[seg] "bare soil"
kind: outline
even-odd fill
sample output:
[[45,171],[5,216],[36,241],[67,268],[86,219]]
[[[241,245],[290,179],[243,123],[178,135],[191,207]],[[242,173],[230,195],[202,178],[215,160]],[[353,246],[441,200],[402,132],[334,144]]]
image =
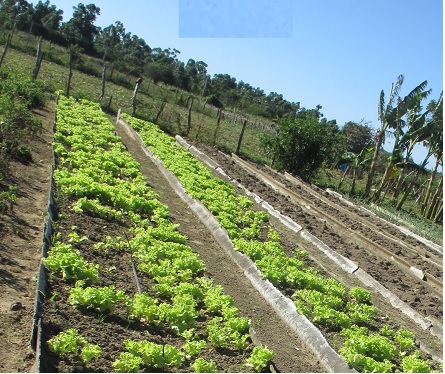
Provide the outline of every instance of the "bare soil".
[[36,293],[37,275],[41,257],[43,228],[44,223],[47,213],[51,167],[53,160],[52,146],[54,111],[54,103],[49,103],[47,107],[38,110],[34,113],[42,120],[42,131],[33,137],[30,142],[33,150],[31,162],[14,161],[11,165],[11,176],[4,182],[18,186],[18,197],[11,209],[0,215],[0,366],[0,372],[25,372],[30,370],[34,363],[34,353],[30,347],[31,334],[33,322]]
[[[35,355],[30,346],[36,291],[36,279],[41,256],[43,228],[48,202],[50,172],[53,159],[51,146],[54,106],[51,104],[38,112],[43,122],[43,131],[32,139],[33,157],[30,163],[14,162],[10,182],[19,186],[19,195],[12,208],[0,216],[1,235],[0,240],[0,325],[0,372],[26,372],[32,370],[35,363]],[[276,315],[272,309],[252,287],[243,274],[219,246],[208,231],[170,187],[158,170],[133,141],[117,129],[129,151],[140,164],[142,173],[147,179],[149,184],[159,195],[159,200],[169,206],[172,221],[179,224],[178,230],[188,237],[188,245],[199,254],[206,265],[207,275],[223,286],[226,293],[232,296],[242,315],[251,319],[258,343],[265,344],[276,353],[274,364],[278,372],[324,372],[323,366],[299,338]],[[154,328],[126,321],[124,309],[117,309],[113,316],[102,319],[95,312],[78,310],[67,305],[67,285],[57,279],[50,279],[43,311],[44,341],[68,327],[78,328],[85,337],[104,348],[105,353],[88,367],[82,367],[77,361],[61,360],[43,346],[42,372],[109,372],[117,352],[122,350],[122,341],[148,335],[152,341],[174,344],[179,344],[173,334],[162,334]],[[196,145],[213,158],[234,178],[300,224],[331,247],[364,264],[369,253],[337,232],[328,229],[322,222],[293,204],[284,196],[277,193],[211,147]],[[442,301],[413,279],[396,270],[387,261],[377,260],[365,270],[381,281],[410,306],[426,316],[431,316],[443,321]],[[58,194],[57,207],[64,214],[56,229],[63,233],[75,225],[79,234],[88,236],[88,246],[127,230],[126,222],[111,223],[96,217],[86,217],[81,221],[67,209],[71,201]],[[324,274],[336,278],[350,287],[361,286],[353,276],[340,270],[298,235],[285,228],[273,218],[271,223],[281,235],[283,247],[290,253],[297,246],[309,252],[308,265],[316,267]],[[374,300],[380,311],[374,322],[375,329],[384,324],[404,327],[414,331],[419,342],[426,344],[433,355],[442,357],[442,343],[423,330],[377,295]],[[101,269],[115,269],[110,277],[103,277],[106,286],[108,281],[132,295],[138,291],[129,259],[109,252],[101,258]],[[209,351],[207,359],[213,359],[229,373],[249,370],[240,364],[240,359],[230,352]],[[324,329],[323,333],[334,347],[339,346],[338,333]],[[150,281],[141,277],[141,284],[147,288]],[[97,328],[98,319],[101,319],[100,335]],[[356,212],[351,212],[350,220],[354,221]],[[281,290],[286,294],[291,294],[293,290]],[[407,291],[416,289],[417,296]],[[335,212],[329,212],[335,220]],[[402,241],[412,238],[400,237]]]

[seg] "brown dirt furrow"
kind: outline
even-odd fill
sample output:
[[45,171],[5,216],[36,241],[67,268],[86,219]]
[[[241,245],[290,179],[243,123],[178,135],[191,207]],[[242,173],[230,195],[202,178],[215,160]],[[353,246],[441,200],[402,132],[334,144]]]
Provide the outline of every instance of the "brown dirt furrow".
[[167,184],[164,178],[155,165],[149,160],[136,143],[122,131],[118,130],[118,134],[122,139],[135,160],[140,163],[142,173],[147,179],[150,185],[159,195],[159,200],[169,206],[170,212],[173,222],[179,224],[178,230],[188,237],[188,245],[197,252],[205,263],[209,276],[215,279],[215,283],[222,285],[225,292],[233,297],[236,305],[240,310],[241,314],[249,318],[260,342],[273,350],[277,354],[273,361],[280,372],[324,372],[323,367],[311,353],[304,347],[304,343],[299,339],[275,313],[271,307],[252,286],[237,266],[216,242],[209,231],[205,227]]
[[[403,272],[390,261],[381,258],[363,244],[359,244],[349,233],[331,228],[329,224],[318,218],[307,209],[292,202],[290,198],[279,193],[239,166],[234,160],[209,146],[193,142],[194,146],[218,163],[227,174],[242,185],[258,195],[283,214],[288,216],[301,226],[340,254],[358,263],[360,267],[391,291],[409,306],[426,317],[429,316],[442,323],[443,317],[443,308],[442,301],[419,281]],[[427,332],[421,329],[406,316],[395,310],[379,295],[374,295],[375,304],[379,307],[382,314],[382,323],[392,320],[396,323],[416,332],[426,345],[432,344],[430,348],[432,352],[436,352],[439,357],[443,355],[441,342],[436,340]],[[321,265],[335,278],[344,282],[351,287],[364,285],[349,276],[338,272],[338,268],[326,260],[325,256],[295,234],[291,242],[308,250],[317,267]],[[332,221],[340,220],[343,218],[332,211]],[[348,219],[353,221],[356,213],[353,211]],[[374,220],[373,225],[382,225],[378,220]],[[368,230],[372,240],[375,234]],[[397,251],[403,251],[403,247],[397,247]],[[300,188],[295,187],[296,192],[300,191]],[[318,208],[322,204],[315,202]],[[368,219],[373,220],[373,217],[368,215]],[[331,334],[327,331],[327,336]]]
[[32,162],[13,161],[11,165],[11,174],[7,180],[18,187],[17,199],[13,206],[0,216],[0,358],[0,372],[17,372],[28,371],[34,363],[34,355],[30,347],[31,332],[32,328],[36,295],[36,278],[41,256],[44,219],[47,213],[51,168],[53,160],[52,151],[52,130],[54,115],[54,104],[50,103],[47,107],[34,111],[43,124],[41,132],[32,137],[30,144],[32,148]]

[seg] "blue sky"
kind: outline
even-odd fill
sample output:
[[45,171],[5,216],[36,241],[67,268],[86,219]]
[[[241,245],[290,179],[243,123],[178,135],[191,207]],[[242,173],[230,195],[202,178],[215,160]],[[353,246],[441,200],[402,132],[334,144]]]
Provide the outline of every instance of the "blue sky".
[[[95,26],[106,27],[118,20],[123,23],[127,31],[144,39],[150,47],[175,48],[182,52],[178,57],[185,62],[190,58],[207,62],[209,74],[226,73],[266,92],[278,92],[290,101],[299,102],[302,107],[313,108],[319,104],[322,112],[328,120],[335,119],[340,126],[349,121],[367,120],[375,130],[380,126],[377,114],[378,101],[381,89],[388,96],[392,84],[401,73],[405,78],[401,93],[402,97],[426,79],[432,91],[430,99],[437,99],[443,88],[443,0],[164,0],[88,1],[52,0],[51,4],[64,11],[64,21],[68,21],[72,14],[72,7],[81,2],[86,5],[92,3],[102,9]],[[415,153],[415,161],[420,162],[426,153],[420,146]],[[392,147],[389,142],[384,149]]]

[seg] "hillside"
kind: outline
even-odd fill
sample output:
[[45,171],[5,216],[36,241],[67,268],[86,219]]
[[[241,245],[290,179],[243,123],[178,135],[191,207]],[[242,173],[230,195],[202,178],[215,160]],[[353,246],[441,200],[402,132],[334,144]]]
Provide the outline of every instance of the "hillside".
[[[379,310],[372,320],[372,331],[377,331],[387,325],[394,329],[404,328],[414,332],[417,348],[422,350],[425,358],[434,360],[433,368],[437,369],[443,354],[439,337],[442,326],[442,253],[430,248],[435,246],[412,234],[410,230],[397,228],[379,219],[372,213],[330,196],[315,186],[300,181],[296,183],[259,164],[244,164],[230,154],[236,149],[241,123],[231,118],[222,123],[215,148],[212,144],[216,121],[214,107],[193,114],[192,130],[186,140],[210,157],[226,174],[301,226],[304,232],[319,239],[337,253],[358,265],[360,271],[345,272],[314,243],[287,228],[278,220],[271,218],[270,223],[279,234],[281,242],[287,254],[292,255],[296,247],[305,249],[309,255],[305,262],[305,267],[313,267],[322,275],[342,282],[348,289],[365,286],[372,291],[373,303]],[[55,108],[51,98],[44,107],[36,112],[43,124],[42,131],[31,139],[32,162],[13,162],[11,178],[3,183],[16,185],[18,189],[17,200],[0,217],[2,230],[1,283],[0,291],[4,296],[1,303],[1,324],[7,328],[3,330],[1,368],[5,372],[32,370],[36,358],[29,346],[35,302],[37,273],[41,255],[43,224],[46,217],[50,182],[49,178],[53,159],[51,148]],[[236,263],[225,255],[212,235],[179,198],[140,147],[123,129],[116,124],[115,130],[131,155],[141,166],[141,171],[162,202],[170,207],[170,221],[179,224],[179,231],[186,236],[192,249],[206,260],[207,275],[215,279],[234,300],[241,312],[251,320],[259,342],[273,348],[276,353],[272,368],[286,372],[323,372],[327,369],[295,332],[291,331],[246,279]],[[159,125],[172,134],[181,133],[188,120],[188,105],[176,105],[177,92],[174,88],[149,85],[150,90],[139,94],[137,114],[144,118],[159,117]],[[74,323],[106,345],[108,339],[97,335],[97,315],[75,312],[66,305],[67,291],[64,283],[53,282],[44,307],[45,338],[49,338],[62,328]],[[127,228],[119,223],[107,223],[88,216],[78,216],[68,212],[71,202],[61,195],[57,204],[63,213],[59,228],[66,241],[70,229],[77,226],[80,233],[93,243]],[[100,79],[76,71],[73,77],[73,97],[95,98],[99,90]],[[43,63],[41,75],[52,92],[63,89],[66,68],[48,61]],[[123,104],[124,112],[130,112],[131,89],[109,83],[107,87],[113,99],[109,117],[112,124],[115,120],[113,113]],[[5,63],[29,71],[33,61],[28,55],[12,50]],[[69,372],[79,368],[74,365],[51,355],[43,371]],[[242,158],[257,152],[259,145],[253,140],[258,129],[251,125],[243,143]],[[338,351],[344,341],[335,328],[316,323],[331,345]],[[392,294],[393,300],[385,298],[378,286],[368,284],[363,280],[370,276]],[[109,372],[112,350],[109,346],[108,358],[104,358],[94,370]],[[294,301],[295,288],[280,284],[279,291]],[[128,286],[124,282],[118,284],[129,293],[136,293],[136,285]],[[155,92],[162,92],[167,103],[161,113],[162,101],[155,97]],[[103,266],[120,268],[120,256]],[[107,330],[116,328],[114,318],[107,318]],[[420,279],[409,268],[421,269],[425,276]],[[240,362],[230,363],[229,371],[238,371]],[[404,306],[394,308],[394,299],[400,300]],[[247,192],[237,185],[237,194],[243,195]],[[263,211],[262,206],[254,204],[254,211]],[[174,338],[168,337],[170,343],[179,344]],[[120,339],[109,345],[117,348]],[[131,272],[118,275],[125,279]],[[385,249],[395,256],[390,257]]]

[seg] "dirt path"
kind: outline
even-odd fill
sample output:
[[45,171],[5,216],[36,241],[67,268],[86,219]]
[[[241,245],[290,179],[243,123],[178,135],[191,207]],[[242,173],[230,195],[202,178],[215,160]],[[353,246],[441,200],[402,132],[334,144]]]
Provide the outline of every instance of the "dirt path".
[[12,209],[0,215],[0,361],[0,372],[21,372],[28,371],[34,363],[34,355],[30,347],[31,333],[36,295],[36,278],[40,262],[44,221],[47,211],[49,191],[51,166],[53,161],[52,154],[52,131],[54,116],[54,105],[51,101],[47,107],[35,112],[42,121],[43,127],[41,133],[33,137],[30,144],[32,148],[32,162],[28,163],[13,162],[11,166],[11,182],[18,187],[18,195]]
[[240,310],[242,315],[251,319],[252,326],[257,333],[258,341],[270,348],[277,354],[273,361],[280,372],[321,372],[325,370],[311,353],[307,351],[301,341],[275,313],[272,308],[253,287],[235,263],[216,242],[207,229],[190,210],[186,205],[171,188],[157,168],[147,157],[136,142],[131,139],[121,128],[117,128],[118,134],[135,160],[140,163],[142,173],[148,180],[151,188],[159,194],[159,200],[169,206],[170,212],[173,222],[180,225],[178,230],[188,237],[188,244],[193,251],[197,252],[205,263],[209,276],[215,279],[216,283],[222,285],[226,293],[233,297],[236,305]]

